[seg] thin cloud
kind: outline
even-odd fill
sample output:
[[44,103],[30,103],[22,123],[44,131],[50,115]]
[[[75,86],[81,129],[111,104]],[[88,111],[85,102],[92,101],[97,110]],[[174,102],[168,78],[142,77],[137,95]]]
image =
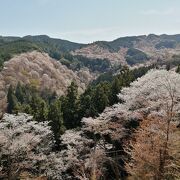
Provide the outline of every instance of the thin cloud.
[[179,11],[177,9],[173,8],[171,8],[163,10],[151,9],[144,11],[142,11],[141,14],[146,15],[158,15],[159,17],[159,15],[163,16],[168,15],[176,15]]

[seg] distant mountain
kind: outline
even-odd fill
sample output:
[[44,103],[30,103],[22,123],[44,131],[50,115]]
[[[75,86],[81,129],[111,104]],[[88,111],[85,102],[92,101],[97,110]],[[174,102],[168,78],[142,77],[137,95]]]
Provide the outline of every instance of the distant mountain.
[[41,47],[43,51],[47,53],[52,57],[58,59],[60,59],[62,53],[69,52],[69,51],[73,51],[80,48],[84,46],[83,44],[76,43],[65,40],[58,39],[52,38],[46,35],[41,35],[37,36],[26,36],[21,39],[26,40],[34,43]]
[[10,36],[6,37],[0,36],[0,67],[2,67],[3,63],[13,57],[13,55],[20,54],[20,53],[29,52],[35,50],[48,53],[51,57],[59,60],[60,59],[62,54],[65,53],[81,48],[84,45],[64,40],[51,38],[45,35],[40,35],[38,36],[27,36],[20,38],[22,37],[12,37]]
[[0,44],[6,43],[9,42],[15,41],[19,39],[21,38],[19,37],[10,36],[6,36],[4,37],[5,36],[0,36]]
[[[0,51],[0,70],[2,69],[4,62],[10,59],[15,55],[27,52],[34,51],[32,50],[42,51],[41,47],[32,42],[19,39],[15,38],[1,38]],[[17,40],[14,40],[15,39]]]
[[[48,37],[50,36],[44,35],[39,35],[33,36],[29,35],[27,36],[22,37],[6,36],[0,36],[0,43],[2,44],[11,42],[16,41],[22,40],[29,41],[34,43],[39,44],[40,48],[41,47],[47,48],[46,47],[50,48],[51,45],[53,47],[51,48],[57,49],[59,51],[66,52],[80,48],[84,45],[85,44],[83,44],[72,42],[65,40],[53,38]],[[44,50],[46,50],[45,48]]]
[[109,42],[105,41],[101,41],[95,42],[72,52],[70,52],[74,55],[79,55],[84,56],[90,58],[109,59],[109,61],[113,64],[117,64],[115,63],[121,64],[128,65],[126,64],[133,65],[139,63],[144,63],[148,61],[152,61],[163,60],[172,57],[172,55],[176,54],[180,54],[180,35],[166,35],[164,34],[159,36],[157,35],[151,34],[147,36],[144,36],[146,35],[140,36],[123,37]]
[[10,59],[15,55],[27,52],[30,52],[34,50],[41,52],[45,52],[47,53],[53,58],[60,61],[63,64],[74,71],[82,68],[85,67],[94,72],[94,71],[103,72],[107,71],[110,66],[110,64],[108,60],[100,59],[94,58],[96,59],[91,59],[84,57],[77,56],[73,56],[68,52],[70,52],[85,46],[87,45],[81,44],[80,44],[64,40],[51,38],[45,35],[41,35],[37,36],[26,36],[22,38],[18,37],[0,37],[0,68],[2,69],[4,62]]
[[[94,70],[97,70],[99,65],[101,66],[100,68],[102,72],[106,70],[102,70],[102,64],[109,62],[113,65],[118,65],[116,64],[134,66],[134,65],[154,62],[167,60],[171,59],[173,55],[180,55],[180,34],[174,35],[168,35],[164,34],[159,36],[154,34],[149,35],[135,36],[125,37],[119,38],[113,41],[99,41],[89,44],[83,44],[72,42],[66,40],[51,38],[46,35],[28,36],[22,37],[15,37],[11,36],[7,37],[0,36],[0,68],[3,64],[3,62],[13,57],[14,54],[18,54],[35,50],[48,53],[52,58],[59,60],[68,67],[76,70],[82,67],[89,67]],[[92,68],[93,64],[96,68]],[[101,63],[96,63],[102,61]]]

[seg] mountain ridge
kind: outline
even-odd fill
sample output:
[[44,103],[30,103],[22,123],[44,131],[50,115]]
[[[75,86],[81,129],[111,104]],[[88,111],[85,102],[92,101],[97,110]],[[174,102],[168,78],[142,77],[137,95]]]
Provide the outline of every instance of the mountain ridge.
[[107,43],[111,43],[113,44],[118,42],[119,41],[126,40],[130,39],[130,40],[134,39],[145,38],[149,40],[151,39],[160,38],[162,40],[170,40],[168,39],[179,41],[180,43],[180,34],[170,34],[172,35],[166,34],[159,34],[161,35],[154,34],[142,35],[126,36],[122,36],[118,38],[109,41],[103,40],[98,40],[91,43],[81,43],[65,39],[61,38],[56,38],[48,36],[50,35],[41,34],[39,35],[35,35],[17,36],[4,36],[0,35],[0,40],[4,40],[6,42],[12,41],[20,39],[27,39],[31,38],[34,39],[34,40],[39,38],[44,39],[49,39],[62,41],[76,44],[81,45],[87,46],[92,44]]
[[[77,60],[79,56],[84,57],[90,59],[97,60],[95,59],[102,60],[106,59],[113,65],[122,65],[133,66],[137,64],[143,64],[155,62],[159,60],[163,61],[170,58],[174,55],[180,54],[180,34],[171,35],[163,34],[161,35],[151,34],[148,35],[132,36],[121,37],[111,41],[97,41],[92,43],[84,44],[69,41],[56,38],[52,38],[46,35],[34,35],[36,36],[28,35],[23,37],[9,36],[0,36],[0,49],[1,53],[5,48],[5,54],[0,54],[0,60],[1,64],[10,58],[12,54],[24,53],[32,50],[36,50],[47,53],[53,58],[57,60],[62,60],[65,54],[69,54],[73,55]],[[74,63],[74,61],[67,59],[69,64]],[[7,52],[8,47],[12,47],[10,46],[14,47]],[[17,49],[19,44],[21,50]],[[63,60],[66,66],[67,63]],[[130,54],[129,52],[135,52]],[[28,44],[27,48],[23,48],[27,46]]]
[[[115,39],[116,40],[110,41],[98,41],[90,44],[85,47],[83,47],[72,52],[70,52],[74,55],[79,55],[84,56],[90,58],[98,58],[102,59],[107,57],[112,64],[116,64],[133,65],[139,63],[145,63],[148,61],[156,61],[159,59],[163,60],[171,58],[173,54],[179,54],[180,52],[180,34],[172,35],[161,34],[163,35],[148,34],[150,35],[133,36],[129,36]],[[129,49],[132,49],[138,53],[140,54],[138,55],[130,57],[129,57],[127,53]],[[127,58],[135,59],[135,61],[130,63],[128,63]],[[122,53],[123,50],[123,55]]]

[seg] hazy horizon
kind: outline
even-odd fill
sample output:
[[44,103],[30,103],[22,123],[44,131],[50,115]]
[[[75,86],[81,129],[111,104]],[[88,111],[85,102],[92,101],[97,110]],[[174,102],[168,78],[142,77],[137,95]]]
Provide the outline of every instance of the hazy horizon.
[[141,36],[147,36],[151,34],[157,35],[159,36],[162,35],[180,35],[180,33],[170,34],[165,33],[161,34],[150,33],[150,34],[144,34],[130,35],[120,36],[115,38],[111,40],[101,39],[103,40],[97,40],[90,42],[84,42],[72,41],[68,39],[66,39],[59,37],[54,37],[47,34],[28,34],[24,36],[8,35],[4,35],[0,34],[0,36],[7,37],[18,37],[22,38],[26,36],[47,36],[54,39],[59,39],[68,41],[76,43],[87,44],[88,44],[99,41],[105,41],[110,42],[120,38],[126,37]]
[[180,34],[180,1],[176,0],[168,1],[170,0],[153,0],[149,1],[139,0],[114,0],[113,2],[108,0],[97,0],[99,1],[91,0],[92,1],[84,0],[76,0],[76,2],[72,0],[33,0],[29,1],[19,0],[1,0],[1,5],[2,9],[0,12],[0,18],[1,24],[0,35],[5,36],[14,36],[39,35],[43,34],[55,38],[63,39],[80,43],[90,43],[96,41],[111,41],[120,37],[154,34],[160,35],[161,34]]

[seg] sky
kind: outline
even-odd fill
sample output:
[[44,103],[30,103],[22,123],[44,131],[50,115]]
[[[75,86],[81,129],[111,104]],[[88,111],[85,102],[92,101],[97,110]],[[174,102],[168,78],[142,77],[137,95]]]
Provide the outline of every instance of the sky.
[[90,43],[99,40],[105,40],[110,41],[123,36],[141,35],[153,33],[156,34],[180,34],[180,0],[0,0],[0,35],[7,36],[17,36],[34,35],[45,34],[55,38],[65,39],[76,42],[85,43]]

